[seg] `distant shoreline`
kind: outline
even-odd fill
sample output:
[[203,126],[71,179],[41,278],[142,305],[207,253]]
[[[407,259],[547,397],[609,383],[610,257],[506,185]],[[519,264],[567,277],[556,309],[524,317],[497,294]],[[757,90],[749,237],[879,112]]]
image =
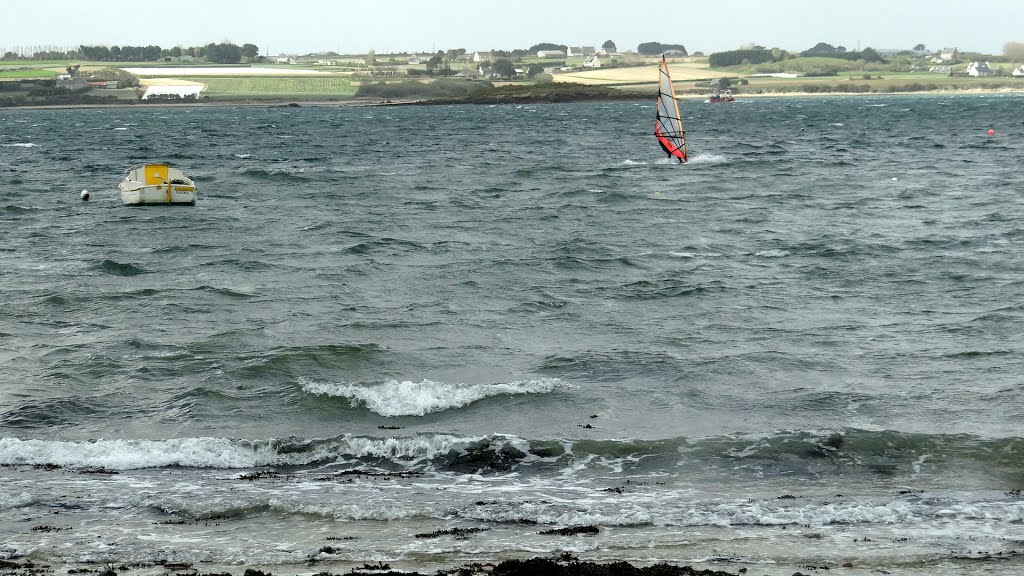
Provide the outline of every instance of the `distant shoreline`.
[[[3,106],[0,110],[120,109],[212,108],[235,107],[270,108],[411,106],[535,104],[556,103],[633,101],[645,101],[654,97],[648,94],[619,91],[616,95],[606,91],[586,90],[569,93],[551,93],[542,91],[535,93],[509,93],[499,89],[493,93],[477,95],[423,99],[388,99],[370,98],[339,100],[258,100],[250,99],[234,101],[228,100],[197,102],[124,103],[38,104]],[[786,98],[817,98],[874,97],[928,95],[1005,95],[1024,94],[1023,88],[983,89],[979,88],[926,90],[909,92],[791,92],[733,93],[739,103],[747,99]],[[685,103],[702,102],[708,97],[701,95],[680,95],[676,98]]]

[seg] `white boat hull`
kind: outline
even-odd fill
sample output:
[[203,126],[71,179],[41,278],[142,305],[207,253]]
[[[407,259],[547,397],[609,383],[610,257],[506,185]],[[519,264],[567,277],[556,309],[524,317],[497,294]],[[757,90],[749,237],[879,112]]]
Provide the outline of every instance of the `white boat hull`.
[[166,186],[142,187],[134,189],[120,189],[122,204],[135,206],[144,205],[195,205],[197,193],[194,188],[182,190],[177,188],[185,188],[170,185],[171,190],[169,195]]

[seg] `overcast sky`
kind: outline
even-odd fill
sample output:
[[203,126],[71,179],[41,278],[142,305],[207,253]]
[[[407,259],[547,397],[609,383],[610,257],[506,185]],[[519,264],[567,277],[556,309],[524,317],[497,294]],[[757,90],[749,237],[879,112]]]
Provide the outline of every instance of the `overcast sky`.
[[634,50],[642,41],[684,45],[690,52],[731,50],[750,43],[800,52],[821,41],[852,50],[869,46],[877,49],[910,48],[919,43],[935,50],[945,47],[1000,55],[1006,41],[1024,41],[1024,0],[987,0],[975,3],[958,0],[591,0],[579,1],[565,0],[386,0],[366,1],[290,0],[5,0],[0,11],[0,51],[40,47],[72,48],[81,45],[158,45],[165,48],[224,42],[257,44],[262,55],[335,51],[340,53],[407,52],[459,48],[478,50],[527,48],[540,42],[596,46],[612,39],[620,51]]

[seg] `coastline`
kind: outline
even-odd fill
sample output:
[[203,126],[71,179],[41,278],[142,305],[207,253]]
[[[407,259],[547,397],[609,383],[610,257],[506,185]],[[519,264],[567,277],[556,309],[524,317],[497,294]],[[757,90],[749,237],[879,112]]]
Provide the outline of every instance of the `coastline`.
[[[541,93],[511,94],[504,92],[474,96],[446,97],[426,99],[406,99],[384,100],[377,98],[369,98],[342,100],[312,100],[308,101],[247,99],[234,101],[224,100],[213,102],[183,102],[137,103],[38,104],[7,106],[0,107],[0,111],[7,110],[119,109],[136,108],[142,109],[251,107],[256,108],[349,107],[416,106],[479,104],[485,105],[633,101],[645,101],[651,98],[649,94],[624,92],[615,94],[588,92],[574,95]],[[939,96],[968,95],[1015,95],[1024,94],[1024,87],[1016,88],[984,89],[976,88],[949,90],[931,90],[907,92],[792,92],[734,93],[737,102],[753,99],[786,98],[834,98],[932,95]],[[707,99],[706,95],[678,94],[677,99],[686,102],[701,102]]]

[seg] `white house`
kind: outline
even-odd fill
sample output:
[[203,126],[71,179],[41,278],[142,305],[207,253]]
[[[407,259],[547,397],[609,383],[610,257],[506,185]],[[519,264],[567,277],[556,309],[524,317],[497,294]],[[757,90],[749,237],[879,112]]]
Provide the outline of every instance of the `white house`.
[[562,58],[566,57],[566,53],[558,50],[541,50],[537,52],[537,57],[542,58]]
[[996,74],[989,66],[987,62],[979,62],[975,61],[970,63],[966,70],[967,74],[970,76],[979,77],[992,76]]
[[1013,70],[1011,74],[1015,77],[1024,77],[1024,65],[1021,65]]
[[602,66],[600,57],[595,54],[587,57],[583,63],[583,67],[598,68]]

